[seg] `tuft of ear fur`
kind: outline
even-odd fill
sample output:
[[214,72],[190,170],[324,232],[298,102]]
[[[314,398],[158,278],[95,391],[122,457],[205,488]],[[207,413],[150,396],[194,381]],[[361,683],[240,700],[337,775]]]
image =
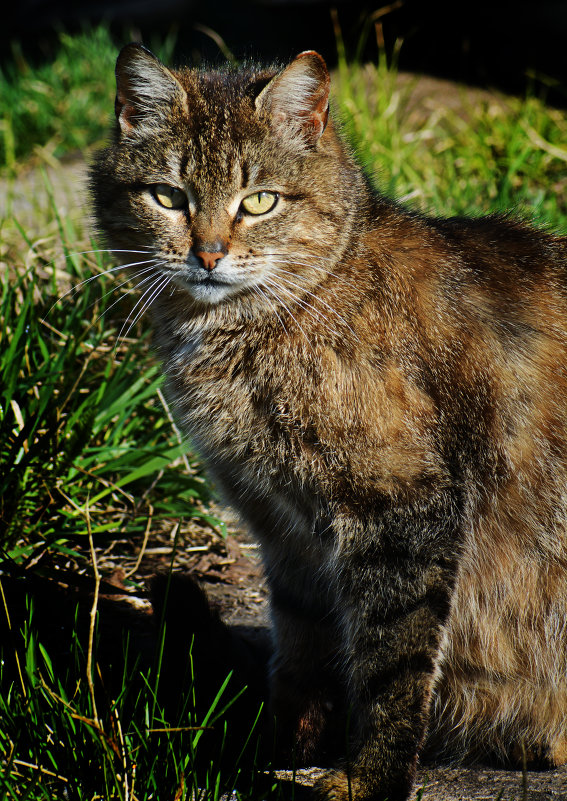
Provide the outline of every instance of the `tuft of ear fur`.
[[269,114],[272,126],[277,130],[283,130],[301,140],[303,144],[313,147],[324,132],[328,120],[329,106],[330,77],[324,59],[314,51],[304,51],[295,58],[289,66],[275,76],[255,99],[257,111]]
[[180,105],[183,110],[187,112],[187,101],[186,92],[171,71],[161,63],[153,53],[139,43],[131,43],[122,48],[118,56],[115,69],[117,90],[115,104],[115,111],[122,133],[126,135],[143,124],[150,124],[163,117],[165,112],[175,104]]

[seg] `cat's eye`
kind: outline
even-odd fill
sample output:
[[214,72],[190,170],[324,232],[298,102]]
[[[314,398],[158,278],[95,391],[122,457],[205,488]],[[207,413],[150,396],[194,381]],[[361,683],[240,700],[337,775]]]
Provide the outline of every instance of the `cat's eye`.
[[241,201],[242,208],[248,213],[254,215],[259,215],[267,213],[274,208],[278,200],[278,194],[273,192],[265,191],[260,191],[248,196]]
[[156,200],[164,207],[170,209],[179,209],[187,206],[187,195],[181,190],[175,187],[165,184],[156,184],[153,188],[153,193]]

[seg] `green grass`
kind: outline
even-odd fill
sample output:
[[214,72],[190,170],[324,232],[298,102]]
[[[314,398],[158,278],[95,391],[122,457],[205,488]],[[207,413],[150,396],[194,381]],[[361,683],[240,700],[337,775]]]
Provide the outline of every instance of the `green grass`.
[[[140,671],[135,652],[124,660],[114,696],[110,697],[100,686],[94,692],[96,673],[89,682],[88,643],[72,638],[66,659],[55,664],[39,639],[33,623],[34,611],[30,606],[23,630],[14,640],[18,650],[19,670],[6,678],[11,655],[0,663],[0,680],[6,691],[0,695],[0,799],[64,799],[68,801],[143,801],[191,798],[216,801],[225,793],[231,793],[237,781],[241,799],[253,798],[255,774],[242,758],[256,728],[252,725],[249,734],[238,732],[235,758],[232,742],[229,761],[224,755],[232,733],[226,722],[227,711],[239,696],[229,675],[201,713],[194,702],[200,688],[194,676],[188,686],[185,703],[174,719],[168,718],[161,707],[158,696],[159,670]],[[263,789],[264,797],[271,796],[276,787],[267,780]],[[215,728],[221,735],[213,745],[205,740]],[[92,646],[96,659],[96,635]]]
[[112,110],[107,104],[113,90],[113,68],[115,48],[106,29],[101,28],[77,38],[62,33],[55,60],[38,67],[32,67],[14,45],[14,62],[0,73],[1,92],[0,99],[0,165],[11,167],[29,155],[46,147],[57,157],[69,151],[82,149],[103,136],[108,125]]
[[406,76],[402,82],[394,71],[382,64],[355,71],[343,65],[339,72],[337,99],[348,136],[357,144],[362,163],[374,174],[378,186],[389,195],[404,199],[414,208],[439,216],[470,215],[499,211],[514,212],[535,223],[567,232],[567,115],[565,111],[549,108],[538,97],[518,98],[478,92],[471,95],[461,87],[452,87],[449,96],[430,96],[421,105],[415,102],[417,79]]
[[[118,337],[133,303],[122,281],[104,273],[113,265],[90,239],[82,217],[52,202],[46,210],[37,203],[33,223],[20,226],[17,201],[12,202],[15,216],[8,215],[0,226],[0,546],[5,564],[49,574],[63,565],[89,570],[89,527],[99,548],[124,536],[139,545],[146,530],[170,530],[178,517],[217,525],[208,508],[210,492],[193,457],[182,447],[160,392],[159,367],[150,359],[145,322],[139,320],[125,338]],[[350,138],[358,144],[360,156],[383,190],[423,211],[441,214],[475,214],[511,208],[541,224],[567,232],[567,114],[550,108],[535,96],[525,99],[470,95],[455,89],[456,109],[435,97],[416,104],[414,82],[381,65],[360,68],[341,62],[335,82],[335,102]],[[72,673],[52,674],[51,661],[29,625],[21,635],[21,680],[0,679],[0,800],[58,798],[183,799],[194,792],[195,732],[147,734],[150,728],[169,728],[152,695],[157,676],[150,676],[134,701],[128,696],[133,674],[125,671],[121,690],[97,720],[88,684],[84,648],[77,646]],[[104,28],[78,37],[61,36],[61,46],[53,64],[34,68],[20,59],[0,80],[0,152],[7,194],[17,198],[26,161],[42,164],[101,139],[112,114],[114,46]],[[231,782],[212,766],[205,780],[212,798]]]
[[[105,137],[113,112],[111,99],[114,95],[114,64],[118,49],[107,28],[100,27],[75,36],[61,32],[53,61],[35,67],[28,62],[17,44],[13,44],[13,61],[0,72],[0,167],[14,168],[25,159],[33,155],[41,157],[43,151],[52,156],[58,157],[71,151],[80,151]],[[171,54],[173,41],[166,39],[156,44],[157,54],[167,62]]]
[[[4,468],[0,473],[0,519],[2,526],[1,546],[9,557],[19,561],[36,557],[41,549],[67,546],[84,538],[88,511],[94,533],[100,537],[127,529],[130,535],[141,538],[151,513],[154,526],[164,517],[208,517],[196,501],[207,501],[209,493],[204,482],[193,470],[186,472],[187,453],[164,411],[159,366],[146,357],[147,333],[135,327],[135,336],[116,344],[117,335],[127,314],[122,296],[114,291],[104,273],[102,256],[98,253],[63,257],[70,275],[84,280],[79,291],[70,291],[61,300],[56,267],[47,263],[39,245],[28,241],[28,266],[13,264],[3,274],[0,307],[0,460]],[[69,250],[63,238],[63,253]],[[92,274],[97,280],[83,278]]]

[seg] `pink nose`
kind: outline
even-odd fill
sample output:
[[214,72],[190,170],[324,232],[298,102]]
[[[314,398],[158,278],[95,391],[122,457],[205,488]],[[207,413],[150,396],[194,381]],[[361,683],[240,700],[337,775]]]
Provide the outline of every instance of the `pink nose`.
[[203,266],[206,270],[211,271],[215,268],[217,261],[222,258],[225,254],[221,251],[213,252],[199,251],[195,253],[196,257],[200,260]]

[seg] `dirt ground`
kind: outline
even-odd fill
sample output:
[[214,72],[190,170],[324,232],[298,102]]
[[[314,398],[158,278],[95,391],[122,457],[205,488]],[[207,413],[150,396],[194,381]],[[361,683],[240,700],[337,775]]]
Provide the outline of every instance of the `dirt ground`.
[[[200,533],[205,544],[191,547],[191,532],[185,534],[187,549],[180,548],[175,559],[175,569],[189,571],[198,578],[210,598],[218,607],[222,617],[229,625],[255,633],[259,637],[267,637],[269,629],[268,601],[257,548],[239,531],[224,544],[216,535]],[[424,787],[423,801],[514,801],[567,801],[567,767],[557,770],[525,773],[484,768],[426,767],[420,768],[417,789]],[[43,165],[53,189],[55,202],[63,217],[82,218],[86,212],[86,169],[84,159],[79,157],[61,163],[53,161]],[[53,202],[40,171],[35,169],[23,173],[10,191],[0,191],[0,217],[13,213],[25,230],[34,231],[38,209]],[[420,104],[430,110],[433,104],[449,105],[458,111],[466,93],[466,106],[474,102],[473,91],[484,98],[488,93],[475,90],[464,91],[445,81],[424,77],[416,82],[412,101],[419,111]],[[142,579],[161,567],[169,564],[172,551],[172,540],[161,534],[148,542],[137,576]],[[99,554],[100,567],[107,573],[118,569],[128,571],[136,561],[136,547],[133,551],[130,544],[118,541],[112,551]],[[298,782],[311,785],[321,772],[316,768],[299,772]]]

